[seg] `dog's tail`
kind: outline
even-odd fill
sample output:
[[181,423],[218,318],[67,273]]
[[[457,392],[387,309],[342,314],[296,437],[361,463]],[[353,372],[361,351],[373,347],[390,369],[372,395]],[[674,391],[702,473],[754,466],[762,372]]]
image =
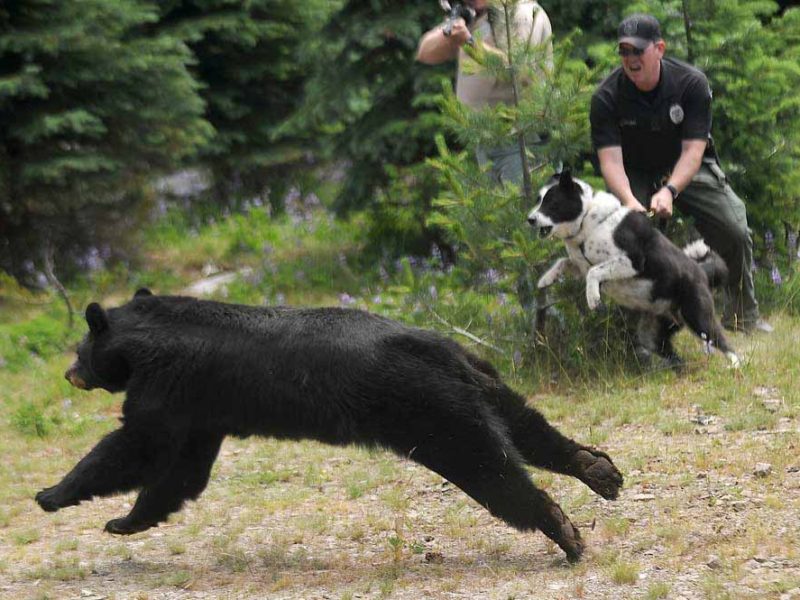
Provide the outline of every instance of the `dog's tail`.
[[702,268],[706,275],[711,288],[721,287],[727,282],[728,276],[728,269],[723,259],[706,244],[702,238],[690,243],[683,248],[684,253],[698,264]]

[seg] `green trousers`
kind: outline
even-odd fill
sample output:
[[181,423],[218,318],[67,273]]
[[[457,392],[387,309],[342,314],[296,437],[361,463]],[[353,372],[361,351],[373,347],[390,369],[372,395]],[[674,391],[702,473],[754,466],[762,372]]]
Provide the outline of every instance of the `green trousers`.
[[480,167],[484,168],[491,162],[490,178],[494,184],[499,185],[507,182],[522,186],[523,176],[523,167],[518,144],[510,144],[491,148],[479,147],[476,152],[477,161]]
[[[683,214],[693,218],[695,226],[709,246],[723,258],[729,270],[729,278],[726,290],[723,323],[727,326],[746,328],[753,325],[759,319],[759,310],[755,295],[752,270],[753,258],[753,242],[747,222],[745,205],[728,184],[725,174],[715,161],[705,158],[698,172],[684,191],[680,194],[675,202],[675,208]],[[652,194],[661,187],[661,175],[639,171],[627,171],[632,190],[637,199],[648,209]]]

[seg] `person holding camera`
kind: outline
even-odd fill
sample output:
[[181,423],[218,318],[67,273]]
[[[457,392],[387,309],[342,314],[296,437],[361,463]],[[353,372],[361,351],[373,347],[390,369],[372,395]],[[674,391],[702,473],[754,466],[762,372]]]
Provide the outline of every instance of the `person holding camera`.
[[590,114],[592,140],[607,187],[625,206],[637,211],[651,210],[657,217],[670,218],[675,207],[694,218],[696,227],[710,247],[723,257],[729,271],[723,325],[733,330],[772,332],[772,327],[760,318],[754,288],[752,269],[753,244],[747,222],[745,205],[730,187],[720,166],[710,133],[712,93],[705,73],[687,63],[665,56],[666,45],[656,18],[645,14],[635,14],[623,20],[618,29],[618,51],[622,63],[598,87],[592,99]]
[[[506,59],[506,38],[503,12],[489,7],[489,0],[467,0],[461,4],[453,6],[450,12],[451,16],[445,23],[426,32],[421,39],[418,47],[417,60],[425,64],[438,64],[452,60],[458,60],[456,87],[456,97],[467,107],[477,110],[500,103],[510,104],[513,100],[513,89],[510,81],[493,76],[483,71],[465,51],[464,46],[478,40],[488,52],[496,53]],[[533,46],[546,44],[548,60],[552,60],[552,27],[547,14],[536,1],[521,1],[516,4],[513,16],[512,31],[512,44],[517,43]],[[478,147],[477,160],[482,167],[491,162],[492,166],[491,177],[498,183],[507,182],[517,184],[522,182],[522,163],[518,142],[509,140],[508,144],[490,148]],[[536,139],[528,139],[529,143],[536,143]]]

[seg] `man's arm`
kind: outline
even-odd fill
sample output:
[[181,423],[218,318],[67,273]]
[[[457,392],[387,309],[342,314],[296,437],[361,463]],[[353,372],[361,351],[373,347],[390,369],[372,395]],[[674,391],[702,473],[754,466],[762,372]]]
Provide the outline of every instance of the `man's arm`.
[[416,60],[425,64],[433,65],[457,59],[460,47],[470,39],[471,35],[463,19],[457,19],[453,24],[451,34],[446,36],[441,25],[427,32],[419,42]]
[[[682,152],[669,178],[668,183],[676,188],[679,193],[687,187],[700,168],[706,147],[708,141],[701,139],[682,140]],[[651,208],[657,216],[665,218],[671,217],[673,210],[673,200],[672,193],[665,187],[654,194],[651,199]]]
[[597,150],[602,175],[610,192],[618,198],[619,198],[623,205],[635,211],[645,212],[646,210],[633,194],[630,183],[625,171],[623,161],[623,155],[621,146],[608,146]]

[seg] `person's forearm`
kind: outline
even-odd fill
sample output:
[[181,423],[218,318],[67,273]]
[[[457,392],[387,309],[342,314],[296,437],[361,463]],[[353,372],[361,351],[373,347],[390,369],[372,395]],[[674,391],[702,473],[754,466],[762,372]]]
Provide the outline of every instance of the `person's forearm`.
[[416,60],[425,64],[439,64],[456,58],[460,47],[459,40],[453,36],[445,36],[441,27],[437,27],[424,35],[419,43]]
[[603,148],[598,151],[598,155],[600,163],[601,173],[610,192],[618,198],[624,206],[633,207],[641,206],[639,202],[633,193],[623,165],[621,148]]
[[682,143],[682,153],[669,178],[668,183],[672,185],[680,192],[684,190],[689,184],[700,168],[706,147],[706,142],[702,140],[687,140]]

